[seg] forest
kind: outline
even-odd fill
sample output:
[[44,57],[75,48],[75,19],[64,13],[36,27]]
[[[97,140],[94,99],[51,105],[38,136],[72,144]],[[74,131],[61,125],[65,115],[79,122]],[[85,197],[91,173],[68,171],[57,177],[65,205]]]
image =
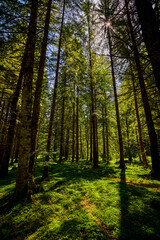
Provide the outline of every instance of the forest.
[[35,240],[39,239],[68,240],[107,240],[111,239],[120,240],[160,240],[160,234],[160,0],[155,0],[0,0],[0,143],[0,240]]

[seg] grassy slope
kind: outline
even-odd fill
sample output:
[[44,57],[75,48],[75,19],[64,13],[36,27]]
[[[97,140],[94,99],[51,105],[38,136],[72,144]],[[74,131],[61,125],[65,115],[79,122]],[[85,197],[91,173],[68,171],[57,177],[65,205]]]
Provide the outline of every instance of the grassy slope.
[[[7,195],[14,191],[16,170],[11,170],[8,179],[0,181],[0,202],[1,206],[0,227],[0,240],[43,239],[54,239],[52,240],[68,239],[79,240],[84,239],[88,240],[93,239],[101,240],[106,239],[123,239],[130,240],[134,239],[155,240],[160,240],[160,182],[155,180],[148,179],[147,176],[150,170],[146,169],[139,165],[128,164],[126,171],[121,171],[116,163],[112,162],[108,167],[102,162],[98,170],[92,169],[90,164],[82,161],[78,165],[67,162],[60,165],[55,163],[50,164],[50,179],[46,180],[41,183],[45,191],[41,193],[34,194],[31,201],[24,200],[15,204],[12,200],[12,195]],[[44,167],[40,164],[36,165],[36,178],[39,182]]]

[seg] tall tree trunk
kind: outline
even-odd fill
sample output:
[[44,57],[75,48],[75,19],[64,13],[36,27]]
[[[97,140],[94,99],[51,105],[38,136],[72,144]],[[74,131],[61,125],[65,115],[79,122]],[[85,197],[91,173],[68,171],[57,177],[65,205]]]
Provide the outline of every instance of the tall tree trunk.
[[69,140],[70,134],[69,136],[70,132],[70,128],[68,125],[67,130],[66,136],[65,147],[65,160],[67,160],[69,155]]
[[10,110],[10,114],[9,125],[8,130],[6,143],[6,147],[4,151],[1,168],[0,169],[0,173],[1,177],[6,177],[8,174],[8,167],[11,154],[12,150],[13,141],[15,128],[18,111],[17,108],[17,104],[19,97],[21,89],[23,77],[24,71],[24,66],[26,62],[27,56],[27,50],[28,46],[26,42],[26,47],[24,53],[22,61],[21,68],[18,79],[15,91],[13,94],[11,104]]
[[75,152],[75,82],[74,85],[74,89],[73,104],[73,120],[72,127],[73,125],[72,130],[72,162],[74,162]]
[[95,107],[94,94],[93,77],[93,71],[92,60],[91,43],[91,35],[90,22],[90,18],[88,21],[88,25],[89,41],[89,61],[90,71],[89,69],[90,73],[90,81],[91,97],[91,112],[92,126],[93,142],[93,167],[96,168],[98,167],[98,152],[96,138],[96,124]]
[[27,40],[26,55],[26,60],[24,70],[24,78],[22,94],[21,120],[21,132],[20,137],[19,158],[17,175],[16,184],[16,196],[17,198],[21,198],[26,196],[28,192],[29,169],[29,165],[31,146],[31,125],[32,103],[32,85],[33,73],[34,61],[34,57],[36,38],[36,28],[37,20],[38,4],[38,0],[32,0],[32,4],[30,22],[28,36]]
[[133,162],[132,161],[131,149],[130,144],[129,131],[129,129],[128,118],[127,120],[128,116],[126,114],[126,128],[127,138],[128,152],[128,158],[129,162]]
[[102,128],[102,132],[103,144],[103,160],[106,161],[106,141],[105,134],[106,136],[105,131],[105,118],[104,107],[102,104],[102,111],[103,121],[102,126],[103,124]]
[[55,126],[54,131],[54,141],[53,152],[54,150],[53,157],[54,162],[56,160],[57,146],[57,129]]
[[160,21],[156,20],[156,14],[153,8],[152,9],[152,5],[151,1],[147,0],[135,0],[135,4],[137,9],[138,14],[140,23],[142,28],[142,33],[144,41],[145,42],[149,57],[150,58],[153,69],[154,74],[157,88],[158,88],[160,95],[160,37],[159,22]]
[[88,136],[86,136],[86,140],[87,148],[87,160],[88,162],[89,154],[89,145]]
[[136,65],[138,74],[139,81],[142,97],[143,104],[144,108],[147,125],[149,134],[150,143],[150,147],[152,163],[152,175],[157,178],[160,178],[160,161],[158,147],[157,137],[152,117],[150,106],[146,89],[143,75],[140,61],[139,57],[139,53],[137,47],[135,38],[133,28],[131,21],[127,0],[125,0],[126,7],[127,13],[127,17],[130,30],[130,32],[133,48]]
[[119,112],[118,100],[117,93],[115,77],[114,70],[114,66],[112,52],[112,44],[110,34],[110,29],[108,28],[109,45],[110,56],[111,62],[112,77],[113,83],[114,94],[115,102],[116,114],[118,130],[119,143],[120,153],[120,169],[125,168],[124,156],[123,147],[123,143],[121,129],[120,119]]
[[34,102],[33,107],[33,111],[31,125],[31,154],[29,166],[30,180],[33,184],[34,180],[34,162],[36,146],[37,138],[38,126],[40,110],[40,104],[42,88],[44,71],[46,56],[47,45],[48,37],[49,26],[50,20],[50,16],[51,10],[52,0],[50,0],[48,1],[46,17],[45,21],[44,34],[42,44],[40,59],[38,73],[38,75],[36,83],[36,88]]
[[[96,130],[95,129],[96,137],[96,142],[97,156],[97,161],[98,159],[98,121],[97,116],[95,116]],[[95,108],[96,110],[96,107]]]
[[107,159],[107,163],[108,165],[110,160],[109,149],[109,138],[108,123],[108,119],[107,106],[105,106],[105,123],[106,129],[105,127],[106,131],[105,129],[106,135],[106,149]]
[[145,153],[143,144],[142,135],[141,125],[139,113],[138,106],[137,95],[136,91],[135,82],[134,76],[131,68],[131,73],[132,81],[133,89],[134,97],[135,105],[136,115],[138,127],[139,140],[140,148],[141,155],[143,162],[144,166],[147,166],[147,162]]
[[7,101],[4,101],[1,108],[0,119],[0,123],[2,121],[4,113],[6,102]]
[[138,156],[141,164],[142,160],[141,155],[141,149],[139,149],[139,145],[140,145],[138,137],[138,135],[136,127],[135,128],[136,138],[138,149]]
[[5,88],[3,88],[2,91],[0,99],[0,109],[2,104],[2,103],[5,90]]
[[49,126],[48,133],[47,146],[46,148],[47,154],[45,158],[45,162],[43,174],[43,178],[49,177],[48,176],[48,171],[49,165],[48,167],[49,156],[51,145],[52,135],[52,131],[54,118],[55,106],[57,93],[58,77],[59,69],[60,57],[61,45],[62,41],[63,27],[64,20],[65,6],[66,0],[64,0],[63,3],[63,10],[62,14],[61,27],[59,41],[58,51],[57,60],[56,73],[55,78],[54,89],[52,103],[51,111],[50,116]]
[[83,146],[82,133],[82,128],[80,124],[80,154],[81,152],[80,156],[81,154],[81,159],[84,159],[83,150]]
[[65,91],[66,87],[66,70],[65,68],[64,73],[63,85],[62,96],[62,105],[61,120],[61,126],[60,141],[60,152],[59,163],[63,162],[62,161],[63,154],[64,150],[63,152],[64,142],[64,123],[65,107],[65,95],[66,91],[65,93],[66,89]]
[[[8,165],[6,165],[6,163],[3,158],[3,155],[7,146],[6,135],[7,137],[8,124],[8,120],[10,109],[11,102],[9,99],[8,105],[7,107],[5,116],[4,121],[2,125],[1,141],[0,142],[0,160],[1,168],[2,168],[0,173],[1,173],[0,177],[1,175],[2,178],[6,176],[5,174],[3,175],[2,173],[4,172],[2,171],[6,169],[8,174]],[[8,163],[9,165],[9,162]]]
[[60,150],[59,163],[63,162],[62,161],[63,154],[64,150],[63,152],[64,142],[64,121],[65,107],[65,101],[64,96],[62,100],[62,104],[61,119],[61,128],[60,132],[61,130],[60,135]]
[[92,113],[90,110],[90,162],[94,161],[93,160],[93,132],[92,119]]
[[79,160],[79,88],[77,84],[77,98],[76,113],[76,162],[80,161]]

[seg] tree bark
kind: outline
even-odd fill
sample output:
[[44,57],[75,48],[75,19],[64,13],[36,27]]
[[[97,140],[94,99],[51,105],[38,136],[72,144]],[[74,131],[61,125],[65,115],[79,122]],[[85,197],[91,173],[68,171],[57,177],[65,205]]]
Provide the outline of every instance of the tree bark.
[[143,38],[146,45],[146,46],[150,60],[152,65],[155,78],[156,85],[160,94],[160,47],[160,37],[159,22],[160,21],[156,20],[156,14],[153,8],[152,7],[151,1],[147,0],[135,0],[135,4],[137,9],[138,14],[140,23],[141,25]]
[[107,159],[107,163],[108,165],[110,160],[109,149],[109,138],[108,123],[108,119],[107,106],[105,106],[105,125],[106,139],[106,149]]
[[147,166],[147,162],[145,153],[143,144],[142,135],[141,125],[139,113],[138,107],[137,94],[136,95],[135,81],[134,76],[131,68],[131,73],[132,81],[133,89],[134,97],[135,105],[136,115],[138,127],[139,140],[140,148],[141,155],[143,162],[144,166]]
[[[5,161],[4,160],[4,156],[5,150],[7,147],[7,135],[8,121],[10,110],[11,101],[9,99],[8,105],[6,111],[5,117],[2,125],[2,131],[1,135],[0,148],[0,159],[1,169],[0,174],[1,178],[5,177],[8,173],[8,168],[9,160],[8,163]],[[4,173],[3,175],[3,171],[7,171]]]
[[66,136],[65,147],[65,160],[68,160],[69,152],[69,143],[70,133],[70,129],[68,125],[67,130]]
[[75,82],[74,85],[74,89],[73,104],[73,120],[72,127],[73,125],[72,130],[72,162],[74,162],[75,152]]
[[34,181],[34,164],[35,154],[37,139],[38,126],[40,110],[40,104],[42,88],[44,71],[45,63],[46,59],[46,55],[48,36],[49,26],[50,20],[50,16],[51,10],[52,0],[50,0],[48,1],[46,17],[45,21],[44,34],[42,44],[40,59],[38,73],[38,75],[36,83],[36,87],[35,96],[34,100],[32,117],[31,124],[31,153],[29,166],[30,180],[32,184]]
[[113,82],[114,96],[115,100],[116,116],[117,120],[118,134],[119,140],[120,156],[120,167],[121,169],[125,168],[124,156],[123,147],[123,143],[121,129],[120,119],[119,112],[118,100],[117,93],[115,77],[114,70],[114,66],[112,52],[112,45],[110,33],[110,29],[108,28],[109,45],[110,57],[111,61],[111,65],[112,77]]
[[96,137],[96,124],[95,107],[94,94],[93,77],[93,71],[92,60],[91,43],[91,37],[90,20],[90,16],[88,16],[88,25],[89,41],[89,63],[90,71],[89,69],[90,77],[90,82],[91,98],[91,114],[92,126],[93,142],[93,167],[96,168],[98,167],[98,153]]
[[65,107],[65,93],[66,89],[65,91],[66,87],[66,70],[65,68],[64,73],[63,85],[62,88],[63,88],[62,93],[62,105],[61,120],[61,126],[60,141],[60,152],[59,163],[63,162],[62,161],[63,154],[64,150],[63,152],[64,142],[64,123]]
[[129,129],[128,118],[127,120],[128,116],[126,114],[126,128],[127,138],[128,152],[128,158],[129,162],[132,162],[132,157],[130,143],[129,133]]
[[45,158],[45,162],[43,174],[42,178],[44,179],[44,178],[48,177],[48,171],[49,167],[48,164],[49,160],[49,156],[51,145],[52,135],[52,131],[54,118],[55,106],[57,93],[58,77],[59,71],[60,55],[62,39],[63,30],[64,16],[65,10],[65,6],[66,0],[64,0],[63,3],[63,10],[62,14],[61,27],[59,41],[58,51],[57,60],[56,73],[55,78],[54,89],[52,103],[51,111],[50,116],[49,126],[48,133],[47,146],[46,148],[47,154]]
[[94,161],[93,160],[93,132],[92,119],[92,114],[90,110],[90,162]]
[[81,159],[84,159],[83,150],[83,146],[82,133],[82,128],[80,124],[80,151]]
[[79,88],[77,84],[77,97],[76,112],[76,162],[80,161],[79,160]]
[[106,141],[105,134],[106,136],[105,131],[105,116],[104,107],[102,104],[102,115],[103,117],[102,122],[103,120],[102,125],[102,131],[103,145],[103,160],[106,161]]
[[5,88],[3,88],[2,91],[0,99],[0,109],[2,104],[2,103],[5,90]]
[[16,197],[19,198],[26,197],[28,193],[29,168],[29,164],[31,147],[31,125],[32,103],[32,85],[33,73],[34,61],[34,57],[36,38],[36,28],[37,20],[38,4],[38,0],[32,0],[31,14],[30,21],[29,29],[26,47],[26,60],[24,70],[24,78],[22,94],[21,120],[21,132],[20,137],[19,158],[16,183]]
[[159,157],[158,144],[156,132],[155,130],[151,112],[150,106],[146,89],[143,75],[140,61],[139,56],[138,48],[137,47],[132,24],[129,12],[128,4],[127,0],[125,0],[126,7],[127,13],[127,17],[130,30],[130,32],[133,48],[134,55],[136,64],[139,81],[141,92],[142,98],[145,114],[148,130],[150,142],[150,146],[152,165],[152,175],[157,178],[160,178],[160,161]]
[[6,177],[8,174],[8,167],[11,154],[12,150],[13,141],[15,129],[16,121],[18,112],[17,108],[17,104],[19,97],[21,89],[23,77],[24,71],[24,67],[26,62],[27,54],[27,48],[28,46],[26,42],[26,47],[24,53],[22,61],[21,68],[18,79],[15,91],[13,94],[11,104],[10,111],[10,115],[8,131],[7,136],[6,144],[6,148],[5,148],[2,160],[2,164],[0,169],[0,173],[1,177]]

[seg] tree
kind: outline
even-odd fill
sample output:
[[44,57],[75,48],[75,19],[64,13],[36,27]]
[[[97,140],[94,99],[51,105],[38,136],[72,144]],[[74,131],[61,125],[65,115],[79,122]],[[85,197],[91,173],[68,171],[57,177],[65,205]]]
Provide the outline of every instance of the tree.
[[26,60],[24,68],[24,78],[22,94],[21,120],[21,133],[20,137],[19,158],[16,183],[16,196],[17,198],[21,198],[27,195],[28,193],[29,168],[29,164],[31,147],[31,124],[32,102],[32,83],[33,75],[34,55],[36,39],[36,26],[37,22],[38,4],[38,0],[33,0],[32,2],[31,9],[30,22],[27,41],[26,46]]
[[98,11],[100,16],[100,20],[105,24],[105,32],[107,32],[109,47],[110,59],[111,65],[111,69],[113,84],[114,93],[115,103],[116,113],[118,132],[119,141],[120,155],[120,168],[124,168],[125,166],[123,148],[123,143],[121,129],[120,119],[119,110],[117,93],[115,76],[114,67],[112,48],[111,32],[112,24],[110,19],[114,13],[117,7],[118,3],[118,1],[113,1],[112,3],[109,1],[105,0],[101,0],[100,4],[99,5],[99,9],[96,10]]
[[57,91],[58,77],[59,71],[60,55],[62,41],[63,27],[64,20],[65,8],[66,1],[64,0],[63,3],[63,9],[62,13],[61,26],[59,40],[58,50],[57,59],[56,73],[55,77],[54,90],[53,94],[52,105],[51,109],[49,125],[48,134],[47,145],[47,149],[46,147],[47,154],[45,158],[45,164],[43,174],[43,178],[49,177],[48,176],[48,168],[49,154],[51,146],[52,132],[54,117],[55,105],[57,93]]
[[142,134],[141,125],[139,113],[138,106],[137,96],[136,91],[135,82],[133,70],[131,66],[131,62],[130,64],[131,76],[133,88],[134,97],[135,105],[136,114],[138,127],[139,140],[140,146],[141,155],[143,162],[144,166],[147,166],[147,162],[145,153],[142,139]]
[[146,46],[153,69],[154,74],[157,88],[158,88],[159,93],[160,95],[160,67],[159,69],[160,63],[160,36],[159,23],[159,19],[156,18],[156,13],[152,6],[152,4],[150,0],[144,0],[138,1],[140,0],[135,0],[135,4],[137,9],[138,15],[142,30],[143,38],[146,45]]
[[[91,100],[91,124],[93,139],[93,167],[96,168],[98,167],[98,153],[97,142],[96,137],[97,139],[96,128],[96,123],[95,106],[94,92],[93,75],[93,62],[92,57],[91,40],[92,36],[90,35],[92,34],[91,27],[91,20],[90,11],[91,5],[90,1],[87,1],[86,12],[88,27],[88,42],[89,60],[89,72],[90,82]],[[92,142],[91,145],[92,147]]]
[[136,65],[138,76],[140,86],[142,97],[143,103],[146,119],[148,130],[150,141],[150,145],[152,164],[152,175],[155,177],[160,178],[160,163],[158,147],[157,137],[153,121],[151,111],[147,93],[146,89],[143,75],[141,65],[139,58],[139,54],[135,38],[132,24],[130,16],[128,3],[127,0],[125,0],[125,4],[127,13],[128,24],[130,29],[130,34],[132,42],[133,49]]
[[36,88],[34,101],[33,108],[32,118],[31,125],[31,153],[29,167],[30,178],[31,182],[33,182],[34,176],[34,162],[37,138],[38,126],[40,110],[40,104],[42,88],[44,71],[46,56],[47,45],[49,28],[50,18],[51,10],[52,0],[49,0],[47,5],[47,9],[45,22],[44,33],[42,44],[40,59],[38,73],[36,84]]

